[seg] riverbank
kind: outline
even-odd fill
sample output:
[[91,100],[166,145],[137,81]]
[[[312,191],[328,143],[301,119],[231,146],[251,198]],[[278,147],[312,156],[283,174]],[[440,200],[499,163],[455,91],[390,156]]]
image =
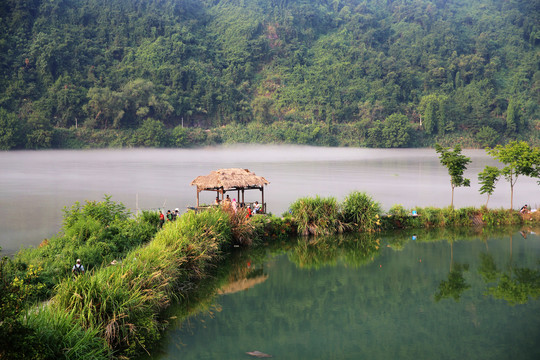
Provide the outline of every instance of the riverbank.
[[[88,273],[75,279],[60,277],[49,305],[37,312],[33,311],[18,320],[20,326],[11,339],[20,343],[23,358],[29,350],[38,358],[100,359],[110,357],[132,357],[149,350],[158,339],[167,322],[160,314],[173,303],[181,302],[195,292],[201,280],[213,272],[234,246],[257,246],[286,239],[297,234],[324,235],[345,232],[377,233],[382,230],[399,229],[442,228],[480,226],[499,226],[507,224],[539,224],[538,212],[524,217],[514,211],[466,208],[458,209],[417,208],[413,210],[395,206],[387,214],[383,214],[379,204],[363,193],[351,193],[341,205],[334,198],[301,198],[291,205],[291,210],[282,217],[260,215],[249,218],[242,212],[234,213],[217,209],[200,213],[188,212],[174,222],[169,222],[148,242],[135,245],[112,264],[108,261],[96,262]],[[64,234],[85,234],[86,238],[66,237],[63,242],[43,244],[35,253],[43,252],[48,246],[55,246],[57,250],[67,247],[74,238],[77,245],[70,247],[71,256],[79,257],[80,251],[107,228],[110,232],[111,223],[97,225],[87,213],[98,214],[103,218],[110,219],[108,214],[123,210],[122,206],[107,201],[88,207],[74,206],[67,217],[78,221],[65,222]],[[20,270],[30,265],[28,251],[16,261]],[[376,248],[380,244],[367,241],[366,246]],[[141,226],[134,222],[130,227],[137,228]],[[96,206],[104,212],[92,211]]]
[[[464,149],[482,149],[488,146],[492,147],[515,139],[527,141],[532,146],[540,146],[540,130],[534,129],[529,132],[510,138],[505,136],[491,137],[469,131],[457,131],[443,136],[428,135],[419,128],[410,130],[406,142],[387,142],[371,136],[365,124],[361,122],[330,124],[323,122],[315,122],[307,124],[282,121],[278,121],[268,125],[256,122],[245,124],[231,124],[214,128],[186,127],[166,128],[158,122],[155,127],[134,129],[111,129],[103,130],[87,128],[53,128],[50,132],[48,141],[44,142],[39,146],[33,146],[32,149],[95,149],[118,148],[191,148],[209,146],[239,144],[273,144],[306,145],[329,147],[410,148],[429,148],[438,143],[444,146],[454,146],[459,143]],[[23,148],[22,144],[12,148],[16,149]]]

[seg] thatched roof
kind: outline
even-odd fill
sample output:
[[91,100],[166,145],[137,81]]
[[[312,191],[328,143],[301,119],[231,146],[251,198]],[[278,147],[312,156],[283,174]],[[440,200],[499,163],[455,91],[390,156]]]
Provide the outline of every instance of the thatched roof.
[[234,168],[230,168],[228,169],[222,169],[216,170],[205,176],[199,176],[192,181],[191,186],[196,185],[198,190],[216,190],[221,189],[225,190],[240,189],[261,188],[269,183],[264,177],[258,176],[246,169]]

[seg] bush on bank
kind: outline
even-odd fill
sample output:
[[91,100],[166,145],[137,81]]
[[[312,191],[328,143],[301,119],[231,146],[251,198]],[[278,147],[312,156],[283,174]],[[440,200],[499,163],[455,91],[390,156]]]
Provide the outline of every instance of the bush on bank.
[[132,249],[149,241],[157,231],[158,214],[143,212],[141,216],[132,218],[130,213],[123,204],[112,201],[110,196],[105,196],[104,201],[87,201],[84,205],[77,202],[70,208],[64,208],[63,228],[58,235],[42,242],[38,248],[30,248],[22,249],[15,257],[15,262],[22,272],[30,265],[44,270],[39,274],[39,281],[47,285],[45,289],[47,294],[51,293],[53,287],[71,274],[71,269],[77,258],[84,259],[85,270],[90,271],[103,265],[122,258]]

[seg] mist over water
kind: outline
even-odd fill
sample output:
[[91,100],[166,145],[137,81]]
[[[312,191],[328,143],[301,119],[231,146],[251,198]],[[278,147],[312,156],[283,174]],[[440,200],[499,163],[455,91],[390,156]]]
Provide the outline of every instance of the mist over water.
[[[18,151],[0,153],[0,245],[7,254],[15,252],[20,246],[37,245],[60,230],[64,206],[70,207],[76,201],[101,200],[105,194],[111,195],[113,200],[122,202],[133,211],[137,209],[178,208],[182,211],[196,203],[196,189],[189,184],[196,177],[217,169],[235,167],[246,168],[267,179],[271,184],[265,188],[265,199],[269,211],[275,214],[282,214],[294,200],[306,196],[334,196],[340,201],[353,190],[366,191],[387,210],[394,204],[401,204],[407,207],[418,206],[449,206],[451,194],[450,181],[446,168],[440,165],[437,155],[433,149],[392,149],[326,148],[299,146],[242,145],[191,149],[157,149]],[[456,188],[454,203],[457,207],[470,206],[478,207],[485,203],[486,197],[478,192],[477,174],[487,165],[501,166],[481,150],[465,150],[464,154],[473,159],[465,175],[471,179],[471,188]],[[540,188],[534,179],[520,176],[514,194],[514,207],[519,208],[525,203],[540,207]],[[501,179],[489,203],[490,207],[510,207],[510,188],[508,183]],[[259,191],[247,191],[245,201],[261,200]],[[201,202],[211,203],[215,197],[214,193],[202,192]],[[237,193],[230,193],[233,199]]]

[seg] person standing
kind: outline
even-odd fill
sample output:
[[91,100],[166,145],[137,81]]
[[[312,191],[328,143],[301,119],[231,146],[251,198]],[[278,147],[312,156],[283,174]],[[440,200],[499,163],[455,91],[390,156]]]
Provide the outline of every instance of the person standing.
[[162,228],[165,220],[165,218],[163,213],[160,209],[159,214],[159,228]]
[[77,259],[75,264],[72,269],[72,273],[76,276],[84,274],[85,272],[84,266],[81,264],[81,260],[79,259]]
[[167,221],[171,221],[173,220],[173,216],[170,209],[169,211],[168,209],[167,214]]

